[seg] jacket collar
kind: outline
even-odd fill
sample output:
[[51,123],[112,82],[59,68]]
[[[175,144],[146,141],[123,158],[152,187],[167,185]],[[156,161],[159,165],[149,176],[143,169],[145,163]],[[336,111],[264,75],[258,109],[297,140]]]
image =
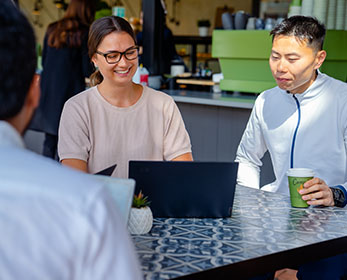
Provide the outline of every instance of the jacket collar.
[[15,128],[11,126],[8,122],[0,120],[0,148],[5,147],[14,147],[23,148],[25,147],[24,142],[22,138],[19,133],[15,130]]
[[[313,98],[319,95],[319,94],[324,91],[322,90],[324,83],[326,79],[326,75],[321,73],[318,69],[317,72],[317,76],[315,80],[303,93],[295,94],[294,93],[295,96],[299,101],[312,99]],[[291,98],[293,94],[289,93],[285,90],[280,89],[282,93],[283,94],[284,94]]]

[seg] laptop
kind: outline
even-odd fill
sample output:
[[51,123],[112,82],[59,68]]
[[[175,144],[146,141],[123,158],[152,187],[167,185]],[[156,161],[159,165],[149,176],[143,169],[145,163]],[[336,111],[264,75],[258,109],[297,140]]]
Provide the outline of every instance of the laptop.
[[129,178],[132,178],[136,181],[135,190],[136,195],[141,190],[151,203],[150,206],[154,217],[197,218],[217,218],[230,217],[234,198],[238,165],[238,163],[232,162],[198,162],[158,161],[129,161]]
[[114,202],[119,211],[120,215],[127,225],[129,217],[135,188],[135,181],[131,179],[124,179],[118,178],[102,175],[94,175],[88,174],[88,176],[92,176],[93,178],[103,182],[105,186],[109,191]]
[[97,175],[100,175],[111,176],[117,165],[118,164],[115,164],[102,170],[93,174]]

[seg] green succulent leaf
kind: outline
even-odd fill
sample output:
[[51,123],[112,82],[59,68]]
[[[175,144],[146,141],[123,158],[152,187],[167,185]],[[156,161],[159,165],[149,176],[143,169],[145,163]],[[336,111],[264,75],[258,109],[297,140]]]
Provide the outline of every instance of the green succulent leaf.
[[150,205],[150,201],[148,201],[148,197],[143,195],[142,191],[141,190],[137,196],[135,193],[133,200],[132,207],[137,208],[142,208]]

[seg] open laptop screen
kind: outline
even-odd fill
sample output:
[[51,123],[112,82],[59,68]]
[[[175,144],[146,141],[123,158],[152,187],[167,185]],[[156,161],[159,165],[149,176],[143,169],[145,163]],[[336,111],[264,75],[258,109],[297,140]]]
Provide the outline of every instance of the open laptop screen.
[[158,161],[129,161],[129,177],[136,180],[135,193],[137,193],[141,190],[151,203],[150,207],[154,217],[193,217],[197,218],[210,217],[217,218],[230,216],[234,198],[238,163],[230,162],[180,162],[174,161],[170,162]]

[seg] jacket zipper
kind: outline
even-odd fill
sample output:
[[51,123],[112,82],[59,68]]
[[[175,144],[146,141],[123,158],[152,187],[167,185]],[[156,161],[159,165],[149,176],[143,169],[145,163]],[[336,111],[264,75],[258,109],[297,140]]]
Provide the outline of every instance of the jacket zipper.
[[293,97],[296,103],[298,111],[298,120],[294,133],[292,142],[291,151],[290,164],[290,168],[293,168],[294,166],[294,150],[295,144],[297,133],[301,119],[301,111],[300,104],[298,100],[294,94],[293,93]]

